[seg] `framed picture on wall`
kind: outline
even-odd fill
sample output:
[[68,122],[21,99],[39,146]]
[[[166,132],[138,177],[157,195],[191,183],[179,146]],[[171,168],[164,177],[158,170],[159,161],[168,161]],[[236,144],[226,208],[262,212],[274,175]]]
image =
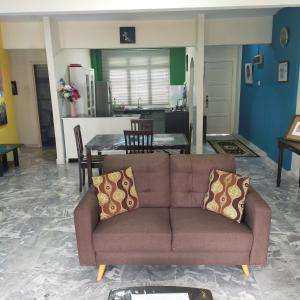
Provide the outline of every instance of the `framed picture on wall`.
[[135,31],[135,27],[120,27],[120,43],[122,44],[126,44],[135,43],[136,41]]
[[283,61],[278,64],[278,82],[280,82],[285,83],[283,82],[288,82],[289,63],[288,61]]
[[246,63],[245,66],[245,83],[248,84],[253,84],[253,67],[252,63]]
[[300,115],[296,115],[293,120],[289,127],[288,131],[285,137],[285,139],[293,141],[300,141]]

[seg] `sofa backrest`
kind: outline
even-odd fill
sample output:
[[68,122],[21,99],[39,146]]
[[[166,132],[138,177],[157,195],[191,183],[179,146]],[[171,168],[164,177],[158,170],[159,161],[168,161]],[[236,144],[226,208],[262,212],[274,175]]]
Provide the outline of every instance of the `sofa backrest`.
[[171,194],[171,207],[203,207],[203,200],[208,188],[210,171],[214,168],[231,172],[236,172],[236,164],[233,156],[220,154],[214,155],[170,155],[170,172]]
[[137,193],[139,198],[140,206],[143,207],[170,207],[170,187],[169,164],[169,156],[164,153],[152,153],[150,154],[140,154],[118,155],[107,155],[104,160],[103,171],[106,173],[123,169],[131,166],[133,171]]

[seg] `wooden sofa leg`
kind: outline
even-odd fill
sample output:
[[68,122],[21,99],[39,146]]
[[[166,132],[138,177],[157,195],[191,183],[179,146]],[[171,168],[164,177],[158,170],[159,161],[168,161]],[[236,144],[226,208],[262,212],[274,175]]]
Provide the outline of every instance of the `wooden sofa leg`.
[[99,265],[98,273],[97,278],[97,282],[100,282],[102,279],[105,271],[106,265]]
[[246,276],[249,276],[250,274],[249,270],[248,265],[242,265],[242,267],[243,271]]

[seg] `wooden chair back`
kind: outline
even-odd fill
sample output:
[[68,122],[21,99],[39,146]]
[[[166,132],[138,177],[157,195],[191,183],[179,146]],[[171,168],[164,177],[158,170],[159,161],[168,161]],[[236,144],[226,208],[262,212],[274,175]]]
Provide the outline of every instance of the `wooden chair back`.
[[74,130],[76,145],[78,157],[79,162],[83,157],[84,156],[83,153],[83,145],[81,131],[80,125],[78,125],[74,127]]
[[192,136],[193,128],[192,124],[190,124],[189,129],[189,134],[187,138],[188,142],[188,148],[186,152],[186,154],[190,154],[191,152]]
[[153,131],[142,131],[130,130],[132,131],[125,130],[124,132],[125,144],[126,154],[143,153],[152,153],[153,151]]
[[132,119],[131,122],[131,130],[140,131],[153,131],[153,119]]

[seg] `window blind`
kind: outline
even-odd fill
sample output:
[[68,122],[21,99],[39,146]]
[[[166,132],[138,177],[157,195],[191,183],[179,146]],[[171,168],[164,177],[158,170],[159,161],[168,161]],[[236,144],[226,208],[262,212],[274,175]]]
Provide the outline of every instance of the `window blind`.
[[103,71],[104,79],[110,82],[112,95],[118,104],[131,105],[137,105],[140,97],[140,105],[154,105],[169,104],[169,49],[135,49],[123,50],[103,50],[102,57]]

